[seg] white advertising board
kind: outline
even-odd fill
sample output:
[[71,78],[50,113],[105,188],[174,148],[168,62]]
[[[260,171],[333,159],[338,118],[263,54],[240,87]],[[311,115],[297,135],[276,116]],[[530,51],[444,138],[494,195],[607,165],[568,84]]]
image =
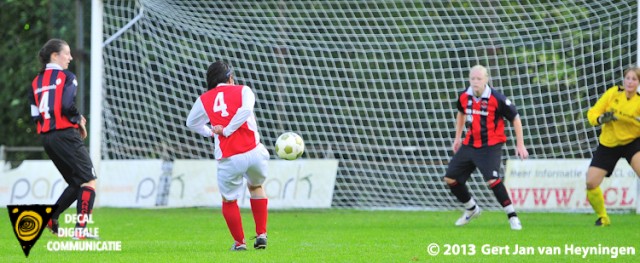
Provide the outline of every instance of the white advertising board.
[[[554,211],[590,211],[591,207],[586,197],[586,173],[590,163],[590,159],[545,159],[543,160],[509,160],[506,167],[505,184],[510,194],[513,203],[516,209],[527,210]],[[605,199],[605,203],[608,209],[622,209],[635,210],[638,202],[637,188],[638,184],[635,173],[625,160],[620,160],[610,178],[605,178],[601,186]]]
[[[216,172],[217,162],[213,160],[176,160],[170,163],[164,163],[160,160],[119,160],[117,161],[102,161],[97,183],[96,207],[168,207],[221,206],[222,201],[218,190]],[[269,176],[263,185],[269,199],[269,208],[329,208],[331,205],[338,165],[338,160],[317,160],[302,159],[294,161],[274,160],[269,161]],[[16,169],[1,171],[0,176],[0,205],[15,204],[45,204],[54,203],[67,185],[51,161],[43,160],[41,161],[25,161]],[[239,202],[239,206],[246,208],[250,207],[249,194],[247,190]]]

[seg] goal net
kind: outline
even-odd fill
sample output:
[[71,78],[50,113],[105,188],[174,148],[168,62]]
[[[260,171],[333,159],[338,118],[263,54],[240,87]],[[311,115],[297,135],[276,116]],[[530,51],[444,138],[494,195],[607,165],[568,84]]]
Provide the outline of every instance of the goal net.
[[[455,131],[456,97],[468,84],[468,69],[477,63],[489,67],[491,85],[509,97],[518,107],[524,126],[525,142],[532,158],[589,158],[597,143],[598,130],[587,123],[586,111],[608,87],[621,83],[623,69],[636,62],[637,1],[447,1],[197,1],[125,0],[104,2],[104,57],[103,124],[101,155],[103,159],[159,159],[165,154],[174,159],[212,159],[212,143],[186,129],[184,123],[193,102],[205,89],[205,71],[210,62],[223,59],[234,66],[237,82],[250,86],[257,93],[256,113],[264,144],[272,151],[277,136],[286,131],[295,131],[305,139],[307,149],[304,158],[334,158],[340,160],[332,206],[372,209],[445,209],[459,206],[441,178],[452,155],[451,146]],[[474,173],[468,184],[472,193],[483,206],[498,208],[493,195],[478,174]],[[515,135],[511,125],[507,124],[508,141],[503,152],[503,159],[515,158]]]

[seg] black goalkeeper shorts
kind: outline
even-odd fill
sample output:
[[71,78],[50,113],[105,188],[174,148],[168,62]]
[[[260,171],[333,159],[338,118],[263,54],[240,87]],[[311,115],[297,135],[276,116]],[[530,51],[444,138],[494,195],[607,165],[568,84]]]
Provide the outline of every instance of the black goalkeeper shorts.
[[619,146],[615,147],[609,147],[602,145],[598,145],[593,155],[590,166],[597,167],[603,169],[607,171],[606,177],[610,177],[619,159],[623,157],[627,160],[628,163],[631,163],[632,158],[636,153],[640,151],[640,138],[639,138],[626,145]]
[[466,145],[462,145],[458,152],[456,152],[450,162],[449,162],[445,177],[454,179],[459,183],[465,183],[476,168],[481,172],[485,181],[488,181],[492,179],[498,179],[502,177],[500,173],[502,150],[503,143],[501,143],[496,145],[479,148],[475,148]]
[[97,178],[95,172],[89,153],[81,138],[78,130],[74,128],[66,128],[68,129],[55,130],[42,134],[42,140],[45,151],[53,162],[67,183],[71,186],[79,186]]

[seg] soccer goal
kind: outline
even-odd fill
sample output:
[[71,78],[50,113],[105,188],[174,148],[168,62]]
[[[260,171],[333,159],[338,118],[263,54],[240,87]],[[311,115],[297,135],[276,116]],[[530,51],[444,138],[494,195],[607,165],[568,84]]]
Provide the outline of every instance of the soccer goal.
[[[212,159],[212,144],[186,130],[184,121],[193,102],[205,89],[205,71],[212,61],[225,60],[234,66],[237,82],[253,87],[257,97],[256,113],[264,143],[272,151],[277,135],[292,130],[305,138],[306,148],[304,158],[334,158],[340,160],[332,206],[371,209],[446,209],[459,206],[441,179],[450,158],[456,112],[455,103],[458,93],[468,86],[468,69],[479,63],[489,68],[491,85],[507,95],[518,107],[525,129],[525,141],[532,158],[589,158],[597,143],[598,130],[587,123],[586,111],[608,87],[621,83],[623,69],[637,62],[638,5],[637,1],[551,1],[541,0],[519,1],[412,1],[179,1],[145,0],[95,1],[102,5],[102,34],[93,39],[101,44],[102,53],[93,60],[92,74],[104,74],[96,83],[103,88],[93,94],[92,120],[98,120],[91,147],[101,159],[139,159],[162,158],[163,154],[176,159]],[[484,207],[498,207],[493,195],[477,173],[469,183],[471,192]],[[515,158],[515,134],[507,123],[509,140],[504,151],[504,159]]]

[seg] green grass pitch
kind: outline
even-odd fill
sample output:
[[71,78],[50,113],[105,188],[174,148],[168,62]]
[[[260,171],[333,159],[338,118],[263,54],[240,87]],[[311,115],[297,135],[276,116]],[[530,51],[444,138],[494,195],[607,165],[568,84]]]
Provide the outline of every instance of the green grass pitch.
[[[640,216],[635,214],[611,214],[612,226],[604,228],[593,227],[595,216],[591,214],[537,213],[519,212],[523,227],[523,231],[511,231],[504,213],[484,211],[480,217],[463,227],[455,227],[454,223],[461,211],[360,211],[335,209],[321,210],[290,210],[270,211],[268,249],[259,251],[253,249],[251,238],[254,234],[254,224],[249,210],[242,210],[244,228],[249,251],[241,252],[229,251],[232,241],[219,209],[206,208],[154,209],[131,209],[99,208],[94,210],[94,220],[102,241],[121,241],[122,251],[49,251],[46,246],[49,242],[70,241],[70,238],[59,238],[45,231],[31,251],[29,258],[25,258],[10,224],[7,209],[0,209],[0,254],[3,262],[263,262],[599,262],[612,259],[612,250],[604,255],[589,255],[569,254],[564,247],[614,247],[618,252],[616,262],[640,262]],[[516,246],[536,249],[532,255],[513,255]],[[545,255],[538,250],[557,247],[562,251],[556,255]],[[635,249],[635,255],[621,255],[622,247]],[[432,256],[428,251],[435,251],[433,243],[439,247],[438,255]],[[62,224],[64,228],[72,224]]]

